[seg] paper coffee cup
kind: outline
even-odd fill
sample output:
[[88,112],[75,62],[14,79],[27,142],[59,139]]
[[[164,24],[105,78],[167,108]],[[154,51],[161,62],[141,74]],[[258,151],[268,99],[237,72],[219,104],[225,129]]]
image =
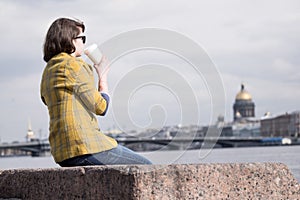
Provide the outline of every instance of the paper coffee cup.
[[96,44],[93,44],[89,46],[84,50],[84,52],[91,61],[95,64],[99,64],[102,58],[102,54],[100,50]]

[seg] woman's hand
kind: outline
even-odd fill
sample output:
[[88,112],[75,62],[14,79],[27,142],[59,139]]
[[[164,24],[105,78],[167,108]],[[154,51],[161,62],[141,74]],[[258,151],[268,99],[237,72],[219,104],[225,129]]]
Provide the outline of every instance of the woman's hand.
[[107,58],[105,57],[107,56],[103,56],[99,64],[94,64],[94,67],[98,75],[100,81],[101,80],[105,80],[105,81],[107,80],[107,76],[109,69],[109,62]]
[[108,93],[107,75],[109,70],[109,62],[105,55],[103,56],[100,63],[99,64],[95,64],[94,67],[97,73],[99,81],[98,82],[98,91]]

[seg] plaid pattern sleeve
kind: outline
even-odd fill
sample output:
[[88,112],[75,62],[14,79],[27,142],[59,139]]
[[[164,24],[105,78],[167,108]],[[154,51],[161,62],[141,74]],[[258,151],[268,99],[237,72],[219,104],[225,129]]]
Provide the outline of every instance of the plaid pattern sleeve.
[[89,111],[94,113],[98,115],[103,115],[105,111],[106,111],[108,106],[108,102],[106,100],[96,89],[94,82],[93,72],[91,66],[88,65],[80,59],[77,60],[79,61],[70,60],[67,66],[68,66],[70,72],[71,78],[72,83],[74,83],[73,88],[74,92],[79,98],[84,105]]
[[56,162],[60,162],[66,159],[81,155],[95,153],[111,149],[117,146],[117,142],[113,139],[103,134],[99,128],[97,119],[94,115],[103,115],[107,111],[108,101],[96,90],[92,68],[82,60],[71,56],[65,53],[62,53],[52,58],[48,63],[43,73],[41,84],[41,95],[43,102],[47,105],[50,118],[49,129],[49,139],[51,148],[51,152]]

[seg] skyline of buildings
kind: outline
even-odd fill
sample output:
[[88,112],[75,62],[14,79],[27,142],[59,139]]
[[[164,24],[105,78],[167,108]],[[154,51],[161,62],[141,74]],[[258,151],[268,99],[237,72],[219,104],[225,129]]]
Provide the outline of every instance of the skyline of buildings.
[[[231,136],[240,137],[255,137],[259,136],[270,137],[283,137],[298,138],[300,135],[300,111],[286,112],[286,113],[271,115],[268,111],[264,116],[259,118],[255,116],[255,103],[252,98],[252,96],[246,89],[245,85],[241,83],[241,89],[237,93],[232,107],[233,111],[233,121],[225,122],[224,116],[219,116],[215,125],[222,128],[220,136],[231,137]],[[173,137],[178,133],[182,134],[182,136],[198,136],[202,137],[206,135],[208,128],[214,125],[206,125],[202,126],[192,125],[186,126],[175,125],[158,128],[150,128],[140,134],[133,130],[129,133],[125,133],[126,136],[137,135],[147,137],[147,135],[155,135],[155,137]],[[37,136],[32,129],[30,119],[28,120],[28,130],[25,136],[26,142],[37,138]],[[112,136],[124,134],[123,132],[117,129],[104,131],[103,132]],[[177,130],[181,129],[181,131]]]

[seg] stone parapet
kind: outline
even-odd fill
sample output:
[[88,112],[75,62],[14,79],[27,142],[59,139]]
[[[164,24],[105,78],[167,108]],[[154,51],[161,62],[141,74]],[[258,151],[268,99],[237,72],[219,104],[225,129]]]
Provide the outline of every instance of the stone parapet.
[[185,164],[163,165],[100,166],[86,167],[62,168],[34,169],[20,169],[4,170],[0,171],[0,199],[91,199],[201,199],[300,199],[300,186],[289,170],[286,165],[278,163],[241,163],[237,164]]

